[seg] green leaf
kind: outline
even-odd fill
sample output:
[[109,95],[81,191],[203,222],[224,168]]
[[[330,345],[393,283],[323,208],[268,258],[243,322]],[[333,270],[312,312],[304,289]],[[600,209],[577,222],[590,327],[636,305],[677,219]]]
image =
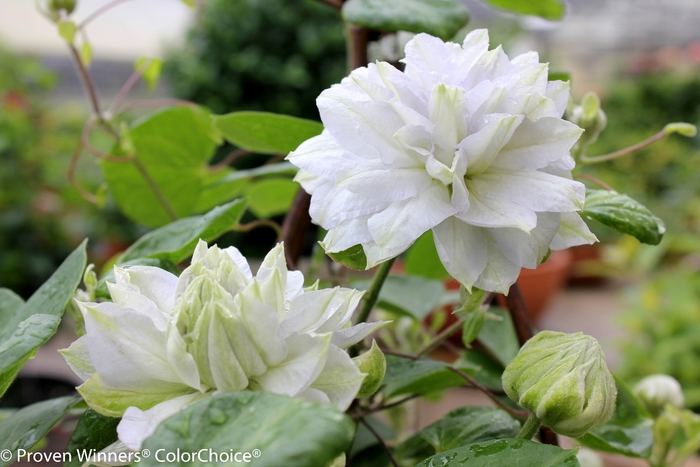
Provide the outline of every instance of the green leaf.
[[73,21],[62,21],[62,20],[58,22],[58,28],[59,34],[68,44],[73,44],[77,28]]
[[433,238],[432,231],[428,231],[422,235],[418,239],[411,247],[406,254],[404,263],[405,271],[408,274],[425,277],[431,279],[442,280],[451,277],[444,267],[438,255]]
[[64,463],[64,467],[81,467],[85,459],[81,460],[79,452],[88,452],[92,449],[99,451],[118,440],[116,428],[120,421],[120,418],[107,417],[100,414],[91,409],[89,409],[84,412],[68,442],[65,452],[70,453],[69,460]]
[[469,13],[465,6],[455,0],[349,0],[343,4],[342,15],[345,21],[375,30],[390,32],[403,31],[418,33],[424,32],[446,40],[450,39],[469,22]]
[[358,244],[344,251],[333,253],[326,253],[332,260],[352,269],[359,270],[365,270],[367,266],[367,259],[362,246]]
[[[465,385],[466,381],[461,377],[448,369],[448,363],[434,360],[416,360],[390,355],[386,355],[387,368],[384,380],[385,387],[382,391],[387,398],[405,394],[421,394]],[[459,363],[455,365],[461,370],[469,374],[473,375],[476,368],[466,363]]]
[[641,242],[653,245],[659,244],[665,232],[665,227],[663,221],[654,215],[644,206],[626,195],[606,190],[587,190],[585,207],[582,214],[599,222],[621,233],[628,234],[636,238]]
[[[260,457],[253,457],[248,465],[252,467],[318,467],[330,462],[350,447],[355,430],[354,422],[331,405],[323,405],[279,395],[259,392],[244,391],[219,394],[192,405],[163,422],[143,446],[153,452],[161,448],[168,452],[174,452],[178,449],[188,452],[210,449],[214,452],[258,452]],[[183,465],[231,465],[231,462],[158,462],[154,455],[141,460],[138,465],[147,466]]]
[[486,2],[497,8],[520,14],[538,16],[550,20],[558,20],[562,19],[565,11],[564,3],[560,0],[538,0],[534,1],[530,0],[486,0]]
[[147,84],[150,90],[154,90],[157,86],[158,81],[162,70],[162,60],[155,58],[150,59],[145,57],[140,57],[135,64],[135,70],[142,70],[142,78]]
[[581,444],[596,450],[624,455],[630,457],[649,458],[654,442],[652,429],[653,422],[637,399],[627,387],[616,377],[617,391],[616,408],[612,418],[602,427],[592,430],[578,439]]
[[442,452],[465,445],[497,438],[515,438],[521,429],[521,425],[507,413],[500,409],[482,406],[469,406],[456,409],[450,412],[441,419],[421,431],[422,436],[434,447],[437,453]]
[[416,433],[397,446],[395,449],[394,454],[397,461],[400,466],[414,466],[419,462],[427,458],[436,454],[435,450],[421,435],[421,433]]
[[208,174],[203,187],[200,193],[200,197],[197,209],[199,211],[205,211],[241,195],[244,191],[248,189],[253,181],[261,179],[266,180],[270,178],[278,178],[282,176],[292,176],[296,174],[298,169],[289,162],[282,162],[277,164],[265,165],[253,169],[241,170],[234,170],[227,168],[218,172]]
[[462,342],[467,347],[477,338],[483,327],[485,320],[486,314],[485,310],[478,309],[464,315],[465,320],[463,325],[462,334]]
[[213,116],[213,124],[219,130],[226,140],[243,149],[262,154],[286,154],[294,150],[302,143],[312,137],[319,135],[323,129],[323,124],[314,121],[285,115],[263,112],[244,111],[246,112],[235,112],[220,116]]
[[86,262],[86,241],[84,241],[62,264],[54,273],[30,298],[26,303],[19,304],[19,298],[3,291],[0,312],[3,325],[0,329],[0,396],[4,393],[25,362],[33,356],[37,349],[48,341],[55,333],[63,311],[81,281]]
[[447,467],[511,467],[515,466],[522,467],[581,467],[576,457],[577,450],[564,450],[556,446],[546,445],[523,439],[501,439],[475,443],[438,454],[420,463],[415,467],[432,467],[436,466]]
[[83,42],[82,42],[80,50],[80,54],[81,60],[86,67],[89,67],[92,62],[93,56],[91,44],[83,38]]
[[520,347],[510,315],[506,310],[492,307],[487,314],[494,315],[496,319],[485,319],[482,329],[478,336],[479,341],[485,346],[504,368],[517,354]]
[[259,218],[269,218],[287,212],[291,206],[299,187],[297,183],[290,179],[273,178],[256,182],[249,186],[245,191],[245,195],[250,201],[250,211]]
[[179,220],[146,234],[129,247],[120,258],[118,264],[123,264],[141,258],[153,258],[167,261],[175,265],[191,256],[199,239],[210,242],[236,226],[246,207],[246,201],[239,199],[213,209],[207,214]]
[[6,460],[4,456],[0,459],[0,467],[6,467],[17,459],[17,451],[21,449],[28,450],[38,443],[51,429],[55,424],[59,422],[70,409],[82,399],[78,397],[72,397],[68,396],[50,400],[34,404],[19,410],[0,423],[0,452],[10,451],[13,455],[10,460]]
[[[415,276],[405,275],[401,276],[388,276],[380,292],[377,306],[386,310],[408,316],[420,321],[439,305],[445,292],[443,283]],[[370,281],[356,281],[351,284],[358,289],[365,290],[370,286]]]
[[[105,160],[101,162],[106,180],[118,206],[131,219],[149,227],[157,227],[171,222],[172,218],[164,204],[163,199],[175,216],[181,218],[195,214],[201,189],[207,176],[207,163],[211,158],[218,141],[208,115],[204,110],[181,106],[166,109],[150,114],[135,124],[127,135],[136,157],[136,162],[117,162]],[[111,153],[116,156],[123,155],[124,150],[116,148]]]

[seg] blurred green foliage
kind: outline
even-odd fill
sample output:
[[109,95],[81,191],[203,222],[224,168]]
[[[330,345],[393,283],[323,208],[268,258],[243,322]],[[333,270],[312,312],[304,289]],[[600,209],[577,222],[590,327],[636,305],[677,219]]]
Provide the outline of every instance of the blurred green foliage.
[[647,283],[634,287],[628,291],[627,299],[631,307],[622,317],[622,323],[630,332],[630,337],[622,342],[621,347],[623,353],[618,372],[623,379],[630,382],[638,381],[645,376],[660,373],[671,375],[681,383],[686,397],[687,406],[696,410],[700,408],[700,338],[700,273],[692,270],[680,269],[675,271],[666,271]]
[[[61,262],[85,236],[99,236],[105,239],[94,242],[91,251],[94,260],[100,262],[137,237],[133,226],[124,222],[123,217],[112,208],[102,211],[83,200],[67,180],[67,172],[72,154],[78,143],[82,126],[86,116],[83,110],[71,110],[69,105],[63,105],[60,114],[48,110],[47,94],[57,78],[35,59],[19,57],[0,48],[0,170],[0,287],[8,287],[26,299],[51,275]],[[94,191],[100,177],[97,165],[85,161],[79,165],[80,181]]]
[[[672,135],[634,153],[612,161],[586,167],[586,172],[602,180],[620,192],[626,194],[645,205],[665,222],[669,235],[678,237],[684,235],[696,237],[700,232],[700,137],[690,138]],[[610,87],[608,94],[603,100],[603,108],[608,117],[608,126],[600,135],[599,140],[588,149],[588,154],[592,156],[608,153],[635,144],[661,131],[668,122],[684,121],[695,124],[700,123],[700,74],[686,75],[668,73],[643,75],[621,81]]]
[[172,52],[164,68],[177,96],[206,106],[216,113],[224,113],[236,110],[262,110],[314,119],[318,118],[315,100],[320,92],[345,76],[345,41],[338,11],[316,0],[214,0],[204,3],[196,23],[188,35],[184,49]]

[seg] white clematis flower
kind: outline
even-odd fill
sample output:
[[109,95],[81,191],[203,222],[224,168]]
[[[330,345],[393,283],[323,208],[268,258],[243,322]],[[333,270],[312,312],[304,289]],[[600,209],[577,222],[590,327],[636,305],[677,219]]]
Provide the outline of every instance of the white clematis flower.
[[548,80],[548,64],[541,64],[535,51],[509,59],[500,47],[490,51],[487,30],[470,32],[461,46],[421,33],[406,45],[405,73],[382,61],[355,70],[339,84],[321,93],[317,102],[325,129],[322,134],[306,141],[287,158],[301,169],[296,179],[312,197],[310,211],[313,221],[329,231],[323,242],[326,252],[340,252],[359,244],[364,248],[368,268],[401,254],[426,231],[431,230],[440,257],[447,270],[469,290],[474,286],[486,290],[506,293],[523,268],[536,268],[549,250],[597,241],[576,212],[584,208],[585,186],[570,179],[574,163],[569,152],[583,130],[561,118],[569,97],[569,83]]
[[350,326],[351,316],[362,295],[359,291],[338,287],[331,289],[303,288],[302,273],[287,271],[282,243],[268,254],[254,278],[244,257],[234,248],[220,249],[200,241],[194,253],[191,265],[178,277],[157,267],[137,266],[114,269],[116,283],[108,283],[113,303],[78,303],[85,319],[86,333],[63,352],[70,367],[86,382],[77,388],[91,408],[104,415],[123,417],[118,427],[119,441],[109,450],[140,449],[142,442],[153,433],[159,423],[184,407],[218,391],[257,390],[334,404],[341,410],[347,409],[361,387],[365,374],[360,372],[344,349],[358,342],[384,324],[380,322]]

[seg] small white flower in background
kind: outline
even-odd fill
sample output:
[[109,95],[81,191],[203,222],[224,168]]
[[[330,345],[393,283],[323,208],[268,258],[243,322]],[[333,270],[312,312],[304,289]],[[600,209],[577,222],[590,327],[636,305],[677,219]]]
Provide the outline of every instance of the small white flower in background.
[[684,408],[685,402],[684,395],[680,383],[674,378],[668,375],[662,374],[656,374],[645,377],[635,386],[633,391],[640,401],[653,417],[658,417],[663,411],[667,404],[679,409]]
[[115,269],[115,284],[108,284],[113,302],[97,303],[77,302],[85,319],[86,333],[63,352],[68,364],[86,382],[77,388],[90,407],[103,415],[123,417],[117,429],[120,441],[109,448],[138,450],[145,439],[153,433],[158,424],[185,406],[219,391],[258,390],[332,404],[345,411],[360,390],[364,377],[344,349],[358,342],[385,323],[381,322],[350,325],[351,316],[362,295],[357,290],[336,287],[332,289],[303,288],[303,275],[299,272],[287,272],[282,243],[268,254],[254,278],[245,259],[236,248],[220,249],[200,241],[194,253],[191,265],[178,277],[157,267],[137,266]]
[[462,47],[421,33],[406,45],[405,73],[382,61],[359,69],[320,95],[317,102],[325,129],[322,134],[304,142],[288,159],[301,169],[296,178],[312,196],[310,211],[313,221],[329,231],[323,242],[326,252],[341,252],[360,243],[368,259],[368,268],[400,254],[425,232],[431,229],[440,258],[448,271],[468,289],[475,286],[488,291],[507,292],[523,267],[536,268],[550,248],[556,250],[597,240],[576,212],[584,208],[585,186],[570,179],[574,163],[569,152],[583,130],[561,118],[569,97],[569,83],[548,80],[548,64],[541,64],[535,51],[509,59],[500,47],[490,51],[487,30],[475,30],[467,36]]

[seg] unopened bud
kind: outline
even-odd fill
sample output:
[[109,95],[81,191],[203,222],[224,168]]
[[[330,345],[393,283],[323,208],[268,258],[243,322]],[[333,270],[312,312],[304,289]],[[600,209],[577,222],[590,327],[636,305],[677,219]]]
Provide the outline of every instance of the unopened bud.
[[525,343],[518,354],[507,366],[502,377],[503,386],[507,395],[528,411],[544,425],[560,434],[577,438],[591,429],[602,425],[610,419],[615,409],[616,391],[615,382],[605,363],[605,357],[599,344],[594,338],[580,333],[570,334],[544,330]]

